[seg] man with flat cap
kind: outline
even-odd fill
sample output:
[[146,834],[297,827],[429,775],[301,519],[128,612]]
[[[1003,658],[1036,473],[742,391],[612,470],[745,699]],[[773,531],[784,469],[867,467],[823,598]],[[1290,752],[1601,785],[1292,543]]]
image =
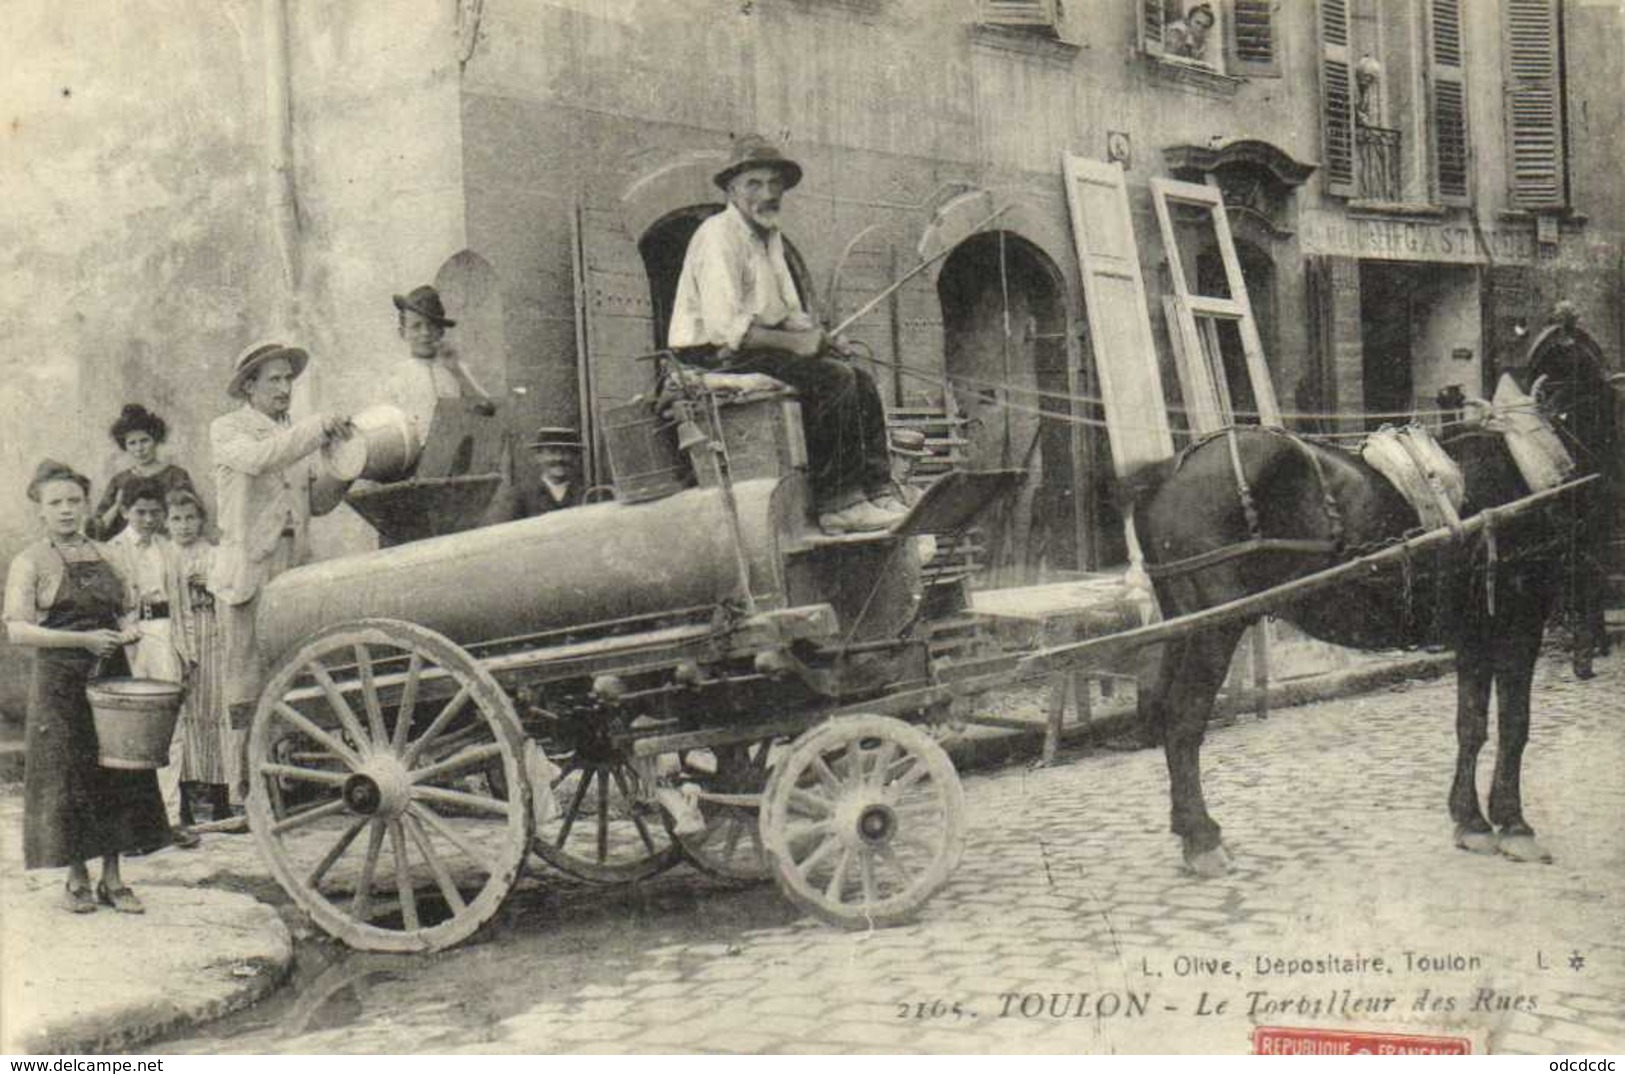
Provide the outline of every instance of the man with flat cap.
[[515,518],[533,517],[581,505],[584,501],[584,490],[581,486],[578,465],[583,445],[574,429],[560,427],[542,427],[528,446],[535,456],[541,476],[535,486],[522,489],[519,495]]
[[309,557],[308,532],[313,456],[325,443],[351,435],[348,416],[320,414],[295,422],[288,416],[293,383],[309,363],[307,351],[278,342],[261,342],[248,347],[236,358],[227,389],[228,396],[243,401],[243,406],[212,421],[210,440],[218,506],[217,519],[221,537],[208,584],[219,605],[226,652],[226,691],[228,704],[252,703],[258,696],[263,670],[255,645],[254,620],[261,586]]
[[890,473],[883,404],[870,374],[843,360],[838,349],[805,310],[786,261],[779,221],[782,195],[800,183],[802,168],[764,138],[748,136],[736,140],[731,160],[713,179],[727,195],[728,207],[700,224],[688,247],[673,306],[668,342],[681,361],[711,371],[769,377],[796,390],[804,413],[811,483],[821,528],[831,533],[887,530],[907,512],[889,491]]

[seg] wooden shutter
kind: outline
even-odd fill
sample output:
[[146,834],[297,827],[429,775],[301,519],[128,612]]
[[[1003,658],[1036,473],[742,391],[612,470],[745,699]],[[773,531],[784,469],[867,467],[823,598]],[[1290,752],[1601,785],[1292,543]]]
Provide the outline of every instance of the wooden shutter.
[[1465,69],[1464,5],[1461,0],[1429,0],[1428,37],[1430,120],[1435,186],[1440,202],[1451,205],[1470,204],[1471,185]]
[[1230,45],[1230,74],[1246,77],[1279,77],[1281,72],[1274,18],[1276,0],[1232,0],[1228,23],[1228,37]]
[[1354,154],[1354,84],[1348,0],[1319,0],[1319,33],[1321,52],[1320,75],[1322,143],[1322,173],[1325,192],[1334,196],[1353,197],[1356,193],[1356,176]]
[[1151,54],[1162,54],[1164,46],[1163,28],[1164,24],[1164,0],[1138,0],[1141,12],[1140,21],[1140,42],[1142,50]]
[[1159,366],[1154,344],[1123,170],[1119,164],[1096,161],[1063,153],[1062,162],[1081,274],[1094,361],[1104,405],[1113,465],[1118,475],[1174,454]]
[[1056,0],[980,0],[980,21],[993,25],[1054,28],[1057,21]]
[[1535,209],[1566,205],[1564,122],[1562,114],[1558,0],[1503,0],[1506,70],[1506,106],[1512,203],[1519,208]]

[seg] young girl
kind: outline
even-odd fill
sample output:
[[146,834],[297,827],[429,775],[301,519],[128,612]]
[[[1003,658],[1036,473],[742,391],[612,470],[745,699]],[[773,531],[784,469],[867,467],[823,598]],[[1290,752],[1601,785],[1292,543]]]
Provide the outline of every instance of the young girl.
[[166,518],[170,539],[167,549],[167,586],[175,620],[174,642],[184,664],[187,689],[179,721],[182,755],[180,777],[180,816],[182,825],[226,819],[230,812],[227,788],[234,783],[230,770],[229,727],[222,684],[223,664],[218,654],[214,598],[206,587],[215,547],[201,536],[208,516],[200,498],[188,488],[168,492]]
[[131,465],[113,476],[90,522],[88,532],[93,538],[104,541],[112,539],[125,528],[130,486],[155,479],[165,491],[180,488],[193,489],[193,484],[187,470],[159,458],[159,448],[167,438],[167,424],[162,418],[139,404],[126,404],[109,430],[112,440],[131,461]]

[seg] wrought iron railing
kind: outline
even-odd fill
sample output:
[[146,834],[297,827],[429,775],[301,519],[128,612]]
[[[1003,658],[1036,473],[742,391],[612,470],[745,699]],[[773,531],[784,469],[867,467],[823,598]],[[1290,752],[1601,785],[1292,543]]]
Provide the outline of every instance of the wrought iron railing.
[[1400,201],[1402,196],[1401,135],[1400,130],[1371,126],[1361,125],[1356,128],[1356,140],[1359,175],[1359,196],[1365,199],[1381,201]]

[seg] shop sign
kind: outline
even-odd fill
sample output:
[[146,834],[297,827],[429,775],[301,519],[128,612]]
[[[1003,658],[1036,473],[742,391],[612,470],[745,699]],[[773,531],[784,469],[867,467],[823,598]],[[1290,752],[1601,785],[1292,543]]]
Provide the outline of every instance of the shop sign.
[[1354,218],[1331,214],[1305,214],[1301,221],[1301,243],[1306,252],[1364,259],[1466,263],[1470,264],[1528,262],[1536,258],[1535,238],[1525,229],[1506,231],[1485,227],[1477,231],[1469,222]]

